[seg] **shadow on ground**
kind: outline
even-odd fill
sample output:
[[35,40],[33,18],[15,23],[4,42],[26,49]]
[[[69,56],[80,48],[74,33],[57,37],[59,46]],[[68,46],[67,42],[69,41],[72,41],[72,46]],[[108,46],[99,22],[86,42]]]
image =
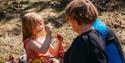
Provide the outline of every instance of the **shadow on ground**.
[[[58,17],[52,16],[50,16],[46,17],[46,20],[51,23],[52,23],[52,25],[56,28],[58,28],[62,26],[66,23],[66,20],[64,18],[64,13],[63,13],[65,6],[72,0],[51,0],[45,1],[31,2],[27,0],[28,1],[18,1],[20,2],[13,1],[6,2],[9,3],[8,5],[6,4],[4,5],[7,5],[8,6],[5,6],[2,10],[1,8],[0,15],[0,22],[3,21],[5,22],[3,23],[5,23],[11,20],[12,19],[21,17],[20,16],[20,15],[26,12],[31,9],[33,10],[31,11],[40,12],[44,10],[44,9],[51,8],[55,11],[53,12],[60,12],[58,13],[62,12],[61,15],[56,16]],[[121,4],[111,5],[110,1],[105,0],[102,2],[101,2],[98,0],[92,0],[93,2],[96,6],[100,12],[106,12],[106,11],[110,12],[120,10],[118,9],[123,8],[122,5],[124,4]]]

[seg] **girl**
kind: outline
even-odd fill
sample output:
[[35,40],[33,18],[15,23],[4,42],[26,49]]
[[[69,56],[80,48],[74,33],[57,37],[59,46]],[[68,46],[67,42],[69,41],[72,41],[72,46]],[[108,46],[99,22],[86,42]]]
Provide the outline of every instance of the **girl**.
[[63,39],[62,38],[58,33],[56,37],[56,42],[55,49],[53,49],[50,45],[52,37],[51,35],[51,31],[49,27],[45,27],[44,22],[40,15],[36,13],[32,12],[28,13],[26,13],[22,18],[22,23],[23,35],[23,39],[24,47],[26,51],[27,57],[27,62],[30,63],[43,63],[41,62],[48,63],[52,63],[52,61],[50,59],[51,56],[57,57],[60,50],[62,46],[61,45]]
[[75,38],[71,46],[67,51],[64,56],[64,63],[107,63],[108,61],[106,53],[105,53],[104,40],[103,41],[99,33],[93,29],[92,24],[96,19],[98,15],[97,11],[93,5],[93,4],[88,2],[88,0],[74,0],[70,2],[67,6],[65,12],[67,20],[68,18],[69,23],[71,26],[73,30],[74,31],[79,34],[79,36]]

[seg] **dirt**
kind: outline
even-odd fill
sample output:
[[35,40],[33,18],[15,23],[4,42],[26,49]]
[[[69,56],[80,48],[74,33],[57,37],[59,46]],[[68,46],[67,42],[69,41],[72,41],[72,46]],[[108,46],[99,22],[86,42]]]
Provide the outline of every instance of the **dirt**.
[[[48,0],[39,0],[39,3],[38,0],[34,0],[30,1],[31,0],[20,3],[23,5],[20,5],[14,8],[10,6],[15,6],[13,5],[9,6],[11,7],[7,7],[5,12],[1,12],[0,15],[0,60],[4,60],[6,58],[10,55],[13,55],[17,57],[21,56],[23,53],[22,35],[22,32],[21,27],[22,27],[20,18],[19,17],[20,14],[27,11],[35,11],[42,15],[46,23],[53,26],[53,34],[54,36],[56,32],[61,33],[61,36],[62,34],[65,40],[66,38],[67,42],[70,42],[69,45],[75,36],[76,38],[77,34],[76,33],[72,31],[71,27],[67,23],[65,19],[63,14],[64,12],[64,8],[59,8],[61,7],[59,3],[58,2],[60,1],[52,0],[54,1]],[[100,18],[101,19],[116,33],[119,39],[125,53],[125,50],[125,18],[125,5],[122,3],[119,4],[121,5],[116,5],[116,7],[114,6],[113,8],[111,6],[108,10],[103,11],[99,11],[101,12],[99,16]]]

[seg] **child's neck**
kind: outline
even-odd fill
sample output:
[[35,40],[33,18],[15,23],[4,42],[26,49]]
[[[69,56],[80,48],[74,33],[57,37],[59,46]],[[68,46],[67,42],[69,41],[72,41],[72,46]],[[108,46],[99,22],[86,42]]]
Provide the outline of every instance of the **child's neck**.
[[91,25],[85,25],[87,24],[83,25],[80,25],[79,28],[79,32],[77,33],[81,34],[84,33],[89,29],[91,28]]
[[41,32],[40,36],[45,37],[46,37],[46,32],[44,31],[42,32]]
[[33,37],[34,39],[46,37],[46,32],[44,31],[38,34],[39,35],[34,35]]

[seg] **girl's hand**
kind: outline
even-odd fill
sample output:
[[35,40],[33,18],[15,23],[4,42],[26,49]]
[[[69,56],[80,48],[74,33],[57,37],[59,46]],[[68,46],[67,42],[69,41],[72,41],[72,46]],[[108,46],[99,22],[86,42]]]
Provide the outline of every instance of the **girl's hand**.
[[45,28],[47,36],[51,37],[52,39],[52,29],[50,27],[46,26]]
[[58,33],[56,35],[56,39],[60,42],[64,41],[63,40],[63,37]]

